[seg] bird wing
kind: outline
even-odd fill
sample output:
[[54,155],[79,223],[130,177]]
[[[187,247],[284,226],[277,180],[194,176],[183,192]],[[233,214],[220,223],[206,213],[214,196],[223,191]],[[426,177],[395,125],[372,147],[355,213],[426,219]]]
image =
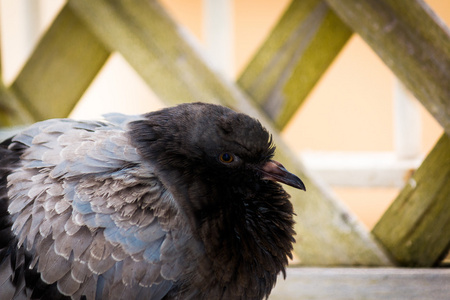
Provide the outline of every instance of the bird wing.
[[90,299],[138,299],[142,297],[149,299],[161,299],[169,290],[180,275],[183,265],[176,262],[180,245],[183,241],[183,228],[175,201],[155,175],[153,166],[143,160],[131,144],[125,129],[127,123],[122,116],[119,122],[110,121],[100,122],[84,122],[65,119],[57,119],[36,123],[12,139],[10,149],[19,144],[25,147],[18,166],[8,177],[9,214],[12,220],[12,230],[16,237],[17,248],[23,247],[32,258],[28,266],[40,273],[41,280],[48,285],[56,283],[59,291],[76,299],[83,295]]

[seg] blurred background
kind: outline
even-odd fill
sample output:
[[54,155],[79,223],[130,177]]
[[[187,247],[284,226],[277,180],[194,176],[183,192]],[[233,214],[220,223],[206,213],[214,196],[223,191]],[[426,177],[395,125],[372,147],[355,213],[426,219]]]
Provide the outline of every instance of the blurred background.
[[[401,187],[439,138],[443,131],[440,126],[397,80],[393,74],[362,39],[354,34],[283,132],[283,137],[307,167],[331,186],[334,193],[371,229],[382,214],[396,196]],[[159,0],[162,5],[202,53],[211,66],[225,78],[233,82],[249,62],[289,4],[289,0],[189,0]],[[110,112],[121,112],[129,114],[143,113],[165,107],[162,103],[128,64],[119,54],[113,54],[71,114],[73,118],[83,119],[100,118],[102,114]],[[20,70],[41,35],[51,23],[66,1],[60,0],[0,0],[2,74],[5,85],[11,83]],[[425,0],[431,8],[449,27],[450,21],[450,0]]]

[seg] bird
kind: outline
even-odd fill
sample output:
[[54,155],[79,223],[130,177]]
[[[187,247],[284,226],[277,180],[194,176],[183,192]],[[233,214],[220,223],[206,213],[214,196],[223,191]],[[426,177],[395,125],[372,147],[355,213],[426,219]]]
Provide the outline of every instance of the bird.
[[280,273],[284,275],[295,243],[293,206],[282,184],[306,191],[304,182],[273,158],[276,149],[271,135],[256,119],[220,105],[198,102],[181,104],[140,115],[107,114],[99,120],[50,119],[33,124],[0,144],[0,299],[267,299]]

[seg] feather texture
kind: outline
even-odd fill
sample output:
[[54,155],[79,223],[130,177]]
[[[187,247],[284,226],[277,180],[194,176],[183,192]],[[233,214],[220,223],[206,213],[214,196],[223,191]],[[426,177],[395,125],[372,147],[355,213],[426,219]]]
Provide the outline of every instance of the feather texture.
[[[152,212],[150,204],[152,195],[158,196],[159,192],[154,190],[160,185],[150,169],[141,170],[140,158],[124,132],[109,123],[92,123],[63,120],[49,120],[34,125],[15,137],[11,143],[25,145],[26,149],[21,156],[21,166],[8,175],[8,195],[11,200],[8,209],[14,220],[12,230],[18,237],[17,244],[19,248],[26,240],[28,252],[34,257],[42,281],[47,284],[57,283],[58,290],[65,295],[74,295],[81,291],[87,292],[94,297],[98,292],[98,287],[92,286],[93,276],[104,273],[120,262],[126,261],[125,267],[115,276],[128,279],[116,282],[116,287],[139,283],[144,280],[142,285],[150,288],[155,279],[164,280],[159,273],[159,268],[148,268],[156,274],[144,277],[149,271],[140,267],[140,272],[135,272],[139,262],[131,260],[131,255],[141,252],[143,258],[156,265],[160,264],[158,246],[164,237],[164,232]],[[143,197],[147,198],[147,209],[143,209],[136,202]],[[2,266],[2,272],[8,272],[12,267]]]
[[[197,103],[170,108],[142,116],[108,115],[104,121],[80,121],[57,119],[36,123],[0,145],[0,299],[261,299],[269,294],[279,272],[283,272],[292,249],[293,235],[292,207],[286,194],[279,184],[269,180],[273,151],[269,135],[257,121],[222,107]],[[286,171],[278,180],[304,189],[300,180]],[[225,151],[234,158],[233,164],[226,166],[217,158]]]

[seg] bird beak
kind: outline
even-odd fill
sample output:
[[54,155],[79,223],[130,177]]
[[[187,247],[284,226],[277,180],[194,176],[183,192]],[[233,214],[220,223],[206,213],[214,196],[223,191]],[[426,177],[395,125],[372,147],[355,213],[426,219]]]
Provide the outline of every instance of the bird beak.
[[262,179],[269,180],[283,183],[293,187],[299,189],[306,191],[305,185],[300,178],[286,170],[284,166],[280,163],[271,159],[260,168],[257,169],[263,174]]

